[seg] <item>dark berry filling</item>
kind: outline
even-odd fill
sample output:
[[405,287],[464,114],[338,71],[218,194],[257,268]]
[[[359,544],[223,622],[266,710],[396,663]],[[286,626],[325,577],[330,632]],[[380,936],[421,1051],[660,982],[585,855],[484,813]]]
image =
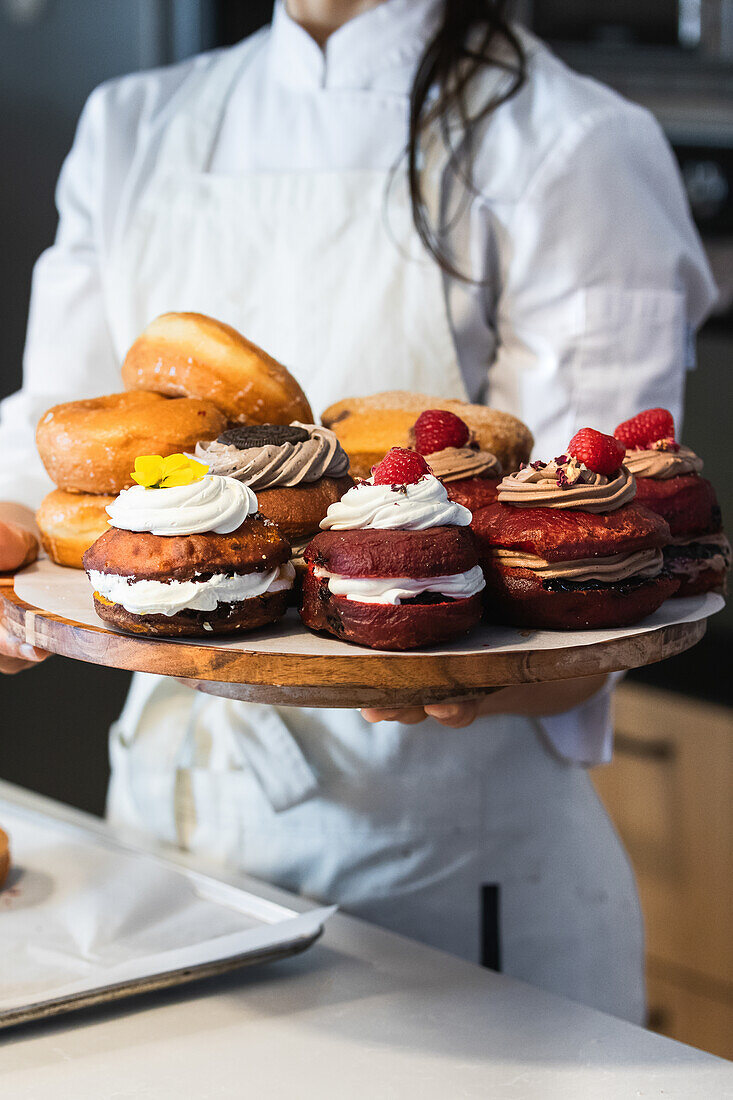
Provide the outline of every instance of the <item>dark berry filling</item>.
[[726,557],[724,548],[718,545],[702,543],[692,543],[682,546],[667,546],[663,552],[666,563],[695,560],[706,560],[722,554]]
[[611,582],[605,582],[597,580],[579,581],[573,581],[560,578],[554,578],[543,581],[543,587],[546,591],[553,592],[572,593],[596,591],[600,590],[611,591],[622,596],[636,591],[646,585],[653,583],[664,574],[660,573],[656,578],[632,577],[621,581]]

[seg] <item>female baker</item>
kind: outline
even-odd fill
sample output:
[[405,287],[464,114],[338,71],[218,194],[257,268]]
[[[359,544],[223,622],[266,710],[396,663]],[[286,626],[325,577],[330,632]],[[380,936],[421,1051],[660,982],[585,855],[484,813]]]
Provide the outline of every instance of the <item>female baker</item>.
[[[401,389],[480,400],[519,415],[535,432],[538,454],[553,456],[582,425],[608,430],[640,408],[663,403],[678,417],[693,331],[710,307],[715,292],[668,147],[650,115],[590,80],[573,74],[539,42],[505,22],[499,0],[277,0],[272,26],[237,45],[165,69],[116,79],[95,91],[85,108],[58,187],[58,239],[35,267],[23,390],[7,400],[1,414],[1,499],[32,506],[51,488],[35,454],[32,431],[40,414],[52,403],[120,390],[119,365],[126,349],[152,317],[169,310],[200,310],[232,324],[294,370],[316,411],[349,394]],[[639,1021],[643,1007],[641,922],[630,868],[583,768],[610,755],[609,684],[598,678],[506,690],[477,702],[388,712],[275,708],[216,699],[166,678],[138,676],[111,738],[110,817],[412,936],[592,1005]],[[37,658],[3,636],[4,670]],[[4,527],[2,568],[12,565],[13,525]]]

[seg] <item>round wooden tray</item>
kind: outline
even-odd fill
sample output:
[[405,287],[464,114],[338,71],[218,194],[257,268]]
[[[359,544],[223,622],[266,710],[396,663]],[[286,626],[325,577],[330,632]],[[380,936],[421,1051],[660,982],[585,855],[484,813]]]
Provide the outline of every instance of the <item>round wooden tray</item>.
[[[431,651],[379,652],[314,635],[303,628],[293,613],[277,627],[228,640],[180,641],[134,637],[106,628],[93,613],[85,575],[39,562],[49,581],[44,591],[47,610],[25,600],[9,587],[0,588],[0,615],[14,635],[34,645],[68,657],[113,667],[208,681],[206,691],[244,700],[285,705],[336,707],[412,705],[477,695],[503,686],[591,675],[642,666],[680,653],[698,642],[706,630],[706,616],[720,609],[723,599],[710,595],[682,601],[669,601],[644,625],[619,631],[561,633],[520,631],[486,625],[459,643]],[[57,595],[76,586],[78,610],[73,617],[56,613],[63,604]],[[90,610],[80,605],[82,592]]]

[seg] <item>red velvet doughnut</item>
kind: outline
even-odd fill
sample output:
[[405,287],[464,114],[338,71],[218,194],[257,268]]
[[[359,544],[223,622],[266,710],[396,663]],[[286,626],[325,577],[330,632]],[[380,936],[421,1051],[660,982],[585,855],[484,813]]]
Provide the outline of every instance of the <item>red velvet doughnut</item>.
[[360,603],[331,593],[326,579],[317,579],[309,568],[303,582],[303,601],[300,613],[304,624],[312,630],[329,633],[341,639],[377,649],[398,650],[434,645],[467,633],[480,621],[482,609],[481,594],[464,599],[433,603],[405,603],[394,605]]
[[662,518],[635,502],[625,505],[610,513],[604,514],[546,508],[521,508],[496,502],[476,512],[471,526],[476,538],[480,558],[487,556],[492,548],[498,547],[528,552],[551,562],[576,560],[592,556],[606,556],[650,548],[661,548],[670,541],[669,528]]
[[315,536],[305,549],[304,556],[307,563],[317,565],[336,575],[355,577],[433,577],[465,572],[479,564],[471,530],[467,527],[445,526],[416,531],[402,530],[372,530],[324,531]]
[[495,502],[498,490],[499,479],[474,477],[444,483],[447,492],[450,499],[474,512]]
[[636,501],[662,516],[668,524],[673,537],[681,537],[718,532],[721,528],[721,516],[715,492],[709,481],[697,475],[689,474],[663,480],[648,478],[637,478],[637,488]]
[[620,627],[636,623],[652,613],[678,588],[679,580],[666,574],[651,579],[617,583],[590,588],[576,587],[567,591],[548,591],[537,574],[527,569],[494,567],[485,570],[487,586],[484,591],[485,617],[489,620],[518,626],[554,630],[572,630]]

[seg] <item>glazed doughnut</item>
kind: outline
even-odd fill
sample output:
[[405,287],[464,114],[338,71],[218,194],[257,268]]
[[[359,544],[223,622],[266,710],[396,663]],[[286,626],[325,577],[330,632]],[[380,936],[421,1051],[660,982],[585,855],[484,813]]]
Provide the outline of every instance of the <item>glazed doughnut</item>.
[[61,490],[55,490],[44,498],[36,514],[36,518],[43,546],[50,559],[60,565],[79,569],[83,568],[82,559],[84,553],[109,527],[106,507],[113,502],[115,496],[72,493]]
[[505,473],[510,473],[527,461],[533,444],[533,437],[528,428],[515,416],[483,406],[403,391],[391,391],[364,397],[347,398],[332,405],[322,413],[322,423],[335,432],[350,458],[352,472],[355,476],[368,477],[373,466],[381,460],[392,446],[409,447],[410,431],[420,413],[428,409],[444,409],[455,413],[468,425],[481,449],[490,452],[499,459]]
[[[129,349],[122,367],[123,383],[128,390],[146,390],[168,395],[206,398],[220,410],[229,422],[289,424],[293,420],[312,422],[313,418],[309,403],[299,384],[286,368],[230,326],[199,313],[167,313],[151,322]],[[215,439],[217,431],[199,438]]]
[[215,437],[226,425],[225,417],[211,402],[192,398],[170,400],[157,393],[134,392],[108,395],[54,406],[43,415],[37,427],[36,440],[40,456],[51,478],[60,489],[72,492],[112,495],[133,484],[130,477],[136,457],[145,454],[167,455],[194,449],[198,439]]

